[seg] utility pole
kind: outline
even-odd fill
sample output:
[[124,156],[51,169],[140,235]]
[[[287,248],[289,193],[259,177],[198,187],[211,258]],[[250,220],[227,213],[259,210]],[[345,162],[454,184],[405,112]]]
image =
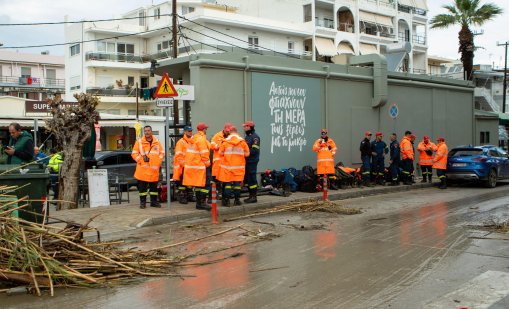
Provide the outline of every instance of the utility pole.
[[508,48],[509,42],[504,42],[506,43],[497,44],[497,46],[505,46],[505,64],[504,68],[503,95],[503,105],[502,112],[505,113],[506,111],[506,107],[507,87],[507,77],[508,53]]
[[[178,56],[178,48],[177,25],[177,0],[172,0],[172,35],[173,57],[175,60]],[[174,100],[173,113],[173,117],[174,133],[175,137],[177,136],[179,131],[177,127],[179,123],[179,107],[178,100]],[[175,80],[174,83],[175,85]]]

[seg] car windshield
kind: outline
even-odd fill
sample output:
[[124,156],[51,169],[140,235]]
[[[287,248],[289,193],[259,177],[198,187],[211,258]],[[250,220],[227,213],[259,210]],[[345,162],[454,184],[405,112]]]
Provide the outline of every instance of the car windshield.
[[454,149],[449,152],[449,156],[452,157],[456,157],[475,156],[481,155],[483,154],[483,150],[481,149]]

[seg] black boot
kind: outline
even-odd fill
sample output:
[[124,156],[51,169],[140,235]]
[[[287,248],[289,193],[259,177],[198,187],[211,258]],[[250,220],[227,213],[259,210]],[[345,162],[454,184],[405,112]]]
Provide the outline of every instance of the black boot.
[[140,209],[145,209],[146,207],[146,197],[144,196],[140,196]]
[[187,204],[188,202],[187,192],[183,191],[178,191],[177,196],[178,202],[181,204]]
[[439,189],[446,189],[447,187],[446,179],[445,178],[441,178],[440,180],[440,184]]
[[426,183],[427,182],[426,177],[426,175],[423,175],[423,180],[422,178],[421,183]]
[[158,200],[158,195],[152,195],[151,193],[150,198],[150,206],[153,207],[157,208],[161,208],[161,205]]
[[430,176],[428,177],[429,179],[429,183],[432,183],[432,175],[431,174],[427,176]]
[[186,189],[187,201],[191,202],[195,202],[198,200],[195,197],[195,195],[192,188],[188,189]]
[[235,206],[239,206],[243,204],[242,203],[239,198],[240,197],[235,197],[233,205]]
[[244,200],[245,203],[257,203],[257,190],[256,188],[254,189],[249,189],[249,197],[245,199]]
[[225,207],[229,207],[231,206],[230,203],[230,199],[225,197],[224,198],[223,196],[221,205]]
[[211,210],[211,206],[207,204],[206,203],[207,194],[206,194],[202,192],[196,192],[196,201],[197,199],[196,205],[196,209],[209,210]]

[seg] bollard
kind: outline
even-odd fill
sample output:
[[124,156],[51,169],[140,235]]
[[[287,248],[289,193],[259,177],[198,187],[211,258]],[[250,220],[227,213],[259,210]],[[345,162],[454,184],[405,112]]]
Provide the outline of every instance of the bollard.
[[323,200],[326,201],[327,199],[328,188],[327,181],[327,175],[325,175],[325,177],[323,179]]
[[214,224],[218,224],[217,211],[217,196],[216,183],[214,182],[212,182],[212,194],[211,192],[212,198],[212,203],[211,207],[212,207],[211,213],[212,217],[212,223]]

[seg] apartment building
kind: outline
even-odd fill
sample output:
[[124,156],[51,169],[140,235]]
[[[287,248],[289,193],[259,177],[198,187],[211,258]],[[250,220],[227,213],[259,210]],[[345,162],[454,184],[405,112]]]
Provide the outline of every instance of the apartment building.
[[[345,60],[344,55],[360,55],[379,53],[387,56],[390,70],[417,73],[427,73],[427,0],[218,0],[178,0],[179,27],[178,54],[233,52],[237,51],[297,58],[309,60],[340,63]],[[66,99],[71,100],[74,92],[85,92],[99,95],[101,99],[100,111],[120,115],[134,115],[136,111],[136,84],[141,90],[155,87],[159,77],[149,77],[150,61],[168,58],[172,56],[171,15],[171,0],[162,3],[135,9],[122,15],[123,20],[65,25],[66,42],[74,42],[66,49]],[[142,96],[137,99],[141,102],[140,113],[148,115],[163,115],[152,100]]]
[[9,96],[33,100],[41,101],[57,93],[61,94],[65,91],[64,66],[64,57],[49,55],[48,51],[41,54],[20,53],[12,51],[0,50],[0,96]]

